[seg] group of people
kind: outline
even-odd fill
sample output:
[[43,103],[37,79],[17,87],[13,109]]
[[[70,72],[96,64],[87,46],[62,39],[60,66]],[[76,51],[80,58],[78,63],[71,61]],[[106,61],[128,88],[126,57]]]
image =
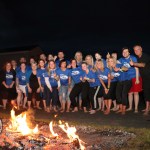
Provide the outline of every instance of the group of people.
[[78,51],[76,52],[74,57],[70,60],[66,60],[63,51],[59,51],[57,56],[49,55],[41,54],[38,61],[32,57],[31,57],[28,65],[26,59],[22,56],[18,66],[16,60],[12,60],[11,62],[7,62],[1,72],[1,85],[0,90],[3,107],[5,110],[8,103],[17,108],[18,110],[22,108],[27,109],[33,108],[42,109],[41,106],[48,113],[52,111],[59,112],[77,112],[79,109],[86,113],[94,114],[99,111],[103,111],[104,114],[108,115],[111,110],[123,114],[133,109],[133,100],[134,102],[134,113],[138,113],[139,101],[139,92],[143,91],[146,103],[146,107],[143,111],[146,116],[150,109],[150,57],[143,53],[141,45],[135,45],[133,48],[136,56],[130,54],[129,48],[125,47],[122,50],[122,57],[118,59],[116,51],[107,55],[105,60],[99,53],[95,53],[95,58],[91,55],[86,55],[84,61],[83,58],[82,52]]

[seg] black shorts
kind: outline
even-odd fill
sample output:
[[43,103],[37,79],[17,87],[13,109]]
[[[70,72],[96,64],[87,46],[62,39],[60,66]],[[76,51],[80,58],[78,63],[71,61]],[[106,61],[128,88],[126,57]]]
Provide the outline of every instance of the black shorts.
[[110,95],[110,99],[115,100],[116,100],[116,90],[117,82],[111,82],[110,89],[109,88]]
[[40,101],[41,99],[40,93],[34,92],[30,93],[28,93],[28,95],[27,100],[30,101],[34,98],[37,100],[35,101]]
[[2,99],[11,100],[15,100],[17,97],[16,89],[14,85],[12,88],[7,88],[3,86],[2,85],[1,93]]
[[[107,99],[115,100],[116,98],[116,90],[117,82],[112,82],[111,81],[109,90],[107,94],[105,92],[103,88],[103,91],[104,99],[108,100]],[[107,85],[106,84],[106,86],[107,86]]]

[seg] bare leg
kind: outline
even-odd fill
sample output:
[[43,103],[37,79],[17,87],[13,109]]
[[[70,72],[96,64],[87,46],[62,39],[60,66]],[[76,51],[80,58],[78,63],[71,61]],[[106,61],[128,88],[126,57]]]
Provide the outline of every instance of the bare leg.
[[135,111],[133,112],[137,113],[138,111],[139,98],[139,93],[138,92],[134,92],[134,99],[135,107]]
[[19,89],[17,99],[17,105],[18,111],[20,109],[20,105],[22,96],[22,93]]
[[41,109],[42,108],[38,105],[40,105],[40,101],[36,101],[36,105],[37,109]]
[[62,100],[62,110],[59,112],[63,113],[65,111],[65,107],[66,101],[64,100]]
[[26,108],[27,98],[26,94],[24,98],[23,108]]
[[129,93],[128,95],[129,103],[129,108],[125,111],[131,111],[132,110],[133,98],[133,93]]
[[26,102],[28,103],[28,109],[32,108],[31,107],[31,101]]
[[36,101],[34,97],[32,100],[33,105],[34,109],[36,106],[35,102],[36,104]]
[[70,100],[67,100],[67,108],[66,112],[69,112],[71,103]]
[[7,99],[4,99],[2,100],[3,104],[3,109],[6,109]]
[[43,100],[44,111],[45,109],[45,112],[47,108],[46,107],[46,100]]

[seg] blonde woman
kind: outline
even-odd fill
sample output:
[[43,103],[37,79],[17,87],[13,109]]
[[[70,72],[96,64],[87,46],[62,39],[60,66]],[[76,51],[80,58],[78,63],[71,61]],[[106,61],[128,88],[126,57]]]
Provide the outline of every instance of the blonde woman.
[[110,75],[110,71],[109,69],[104,67],[103,61],[99,60],[97,60],[95,66],[97,71],[97,75],[102,85],[103,91],[102,89],[103,93],[104,101],[106,107],[106,111],[104,111],[104,115],[105,113],[106,115],[110,113],[110,110],[112,102],[110,90],[110,86],[111,80]]

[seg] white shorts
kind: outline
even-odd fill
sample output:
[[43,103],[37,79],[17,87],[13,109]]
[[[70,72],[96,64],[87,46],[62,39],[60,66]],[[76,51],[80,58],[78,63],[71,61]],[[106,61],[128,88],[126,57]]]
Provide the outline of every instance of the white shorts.
[[25,95],[27,92],[27,86],[25,85],[19,85],[19,89],[17,89],[17,92],[20,91],[24,93]]

